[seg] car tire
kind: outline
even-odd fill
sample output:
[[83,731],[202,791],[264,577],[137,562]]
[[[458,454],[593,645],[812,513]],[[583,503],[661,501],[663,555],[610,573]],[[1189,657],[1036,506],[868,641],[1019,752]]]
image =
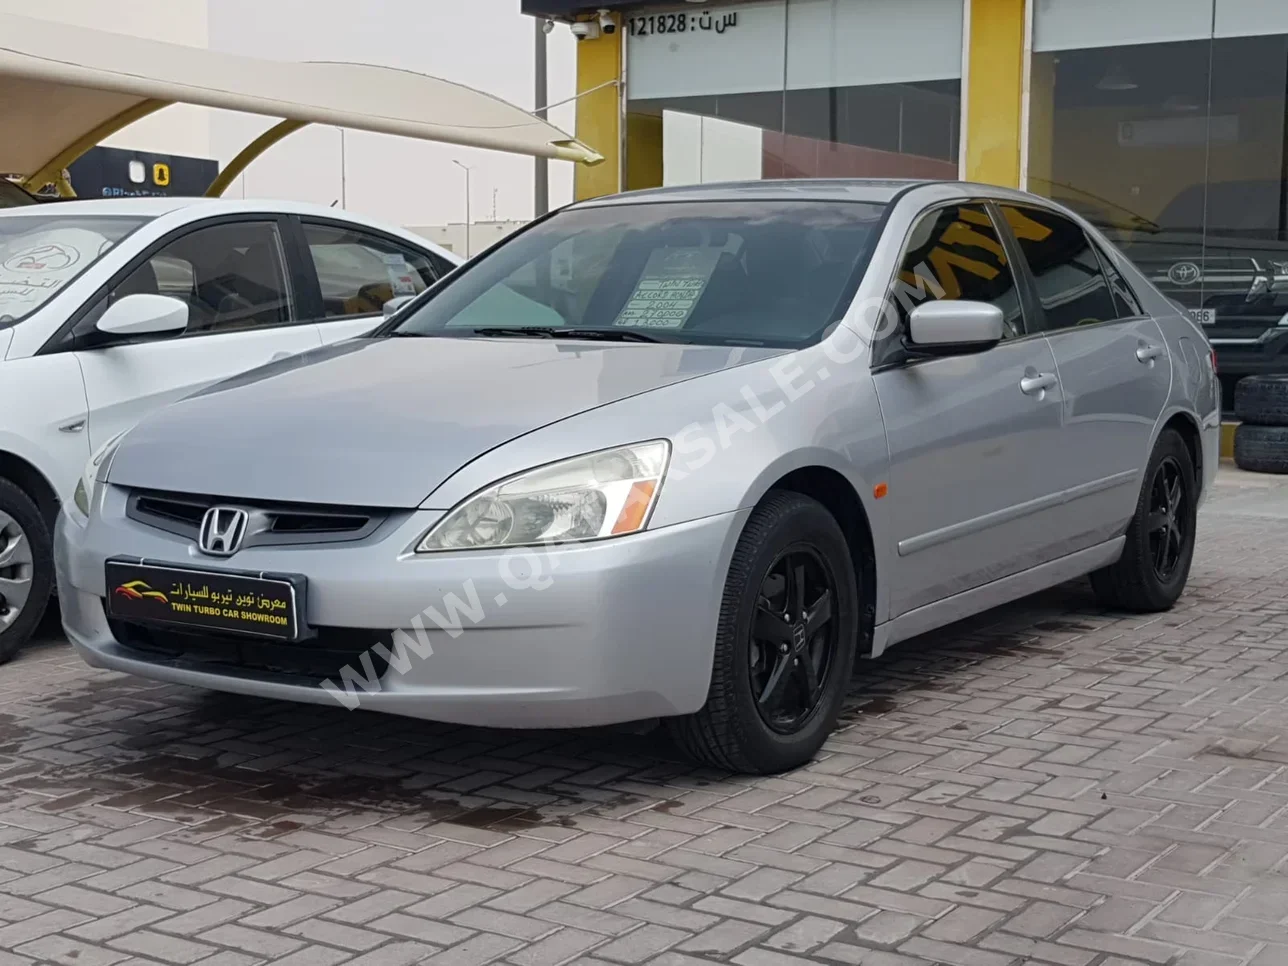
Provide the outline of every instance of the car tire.
[[1241,469],[1253,472],[1280,474],[1288,474],[1288,426],[1257,425],[1241,424],[1235,429],[1234,448],[1234,462]]
[[[752,513],[734,551],[721,602],[710,685],[705,705],[697,713],[666,721],[674,741],[691,758],[720,769],[749,774],[773,774],[803,765],[812,759],[835,726],[852,673],[859,630],[859,604],[855,568],[845,536],[833,515],[817,501],[792,491],[771,491]],[[808,618],[821,619],[824,594],[828,602],[829,622],[810,628]]]
[[52,543],[47,525],[36,504],[23,490],[7,480],[0,478],[0,594],[5,598],[0,607],[0,665],[11,660],[30,637],[44,615],[53,587]]
[[1185,588],[1194,552],[1198,490],[1192,454],[1176,430],[1167,429],[1160,435],[1147,466],[1136,508],[1126,534],[1124,549],[1118,562],[1091,574],[1092,586],[1100,602],[1108,608],[1143,613],[1165,611],[1173,606]]
[[1288,375],[1246,376],[1235,385],[1234,410],[1237,419],[1246,424],[1257,426],[1288,426]]

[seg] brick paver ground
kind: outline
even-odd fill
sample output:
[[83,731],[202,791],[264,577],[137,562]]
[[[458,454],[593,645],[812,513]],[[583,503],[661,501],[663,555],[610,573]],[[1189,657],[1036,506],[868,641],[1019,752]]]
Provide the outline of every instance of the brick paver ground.
[[845,721],[815,765],[784,777],[745,780],[684,765],[657,735],[499,733],[190,691],[85,669],[53,634],[0,672],[0,966],[32,962],[92,966],[121,963],[433,966],[734,963],[738,966],[1009,966],[1025,963],[1059,966],[1288,966],[1288,487],[1227,473],[1207,511],[1190,590],[1174,613],[1141,619],[1101,613],[1081,583],[910,643],[859,669]]

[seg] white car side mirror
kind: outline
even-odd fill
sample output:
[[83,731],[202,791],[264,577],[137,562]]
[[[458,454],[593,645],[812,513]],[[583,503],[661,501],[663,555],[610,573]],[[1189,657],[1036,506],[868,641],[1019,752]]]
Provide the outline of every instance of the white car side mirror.
[[404,306],[413,300],[414,296],[399,296],[388,299],[384,304],[382,308],[384,318],[388,319]]
[[180,332],[187,328],[189,316],[189,305],[175,297],[152,294],[139,293],[125,296],[113,302],[102,315],[96,325],[97,331],[116,336],[133,336]]

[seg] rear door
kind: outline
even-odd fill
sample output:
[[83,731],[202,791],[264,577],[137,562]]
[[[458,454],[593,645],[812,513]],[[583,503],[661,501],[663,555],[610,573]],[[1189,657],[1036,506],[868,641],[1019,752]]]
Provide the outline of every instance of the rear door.
[[[1043,337],[1026,332],[1016,276],[996,225],[984,204],[954,204],[925,213],[909,235],[893,300],[900,317],[899,330],[876,347],[874,379],[890,449],[889,498],[895,544],[889,581],[892,617],[1043,563],[1062,552],[1060,536],[1051,523],[1059,505],[1053,466],[1058,463],[1063,398],[1050,346]],[[975,300],[999,305],[1007,321],[1006,336],[996,347],[975,354],[942,358],[913,358],[900,347],[910,309],[927,298]]]
[[[91,444],[97,446],[133,426],[149,412],[219,380],[321,345],[316,327],[302,323],[296,307],[300,280],[289,271],[281,220],[271,216],[249,216],[209,221],[178,231],[137,258],[94,299],[73,329],[69,341],[84,374]],[[105,341],[93,326],[113,299],[136,293],[166,294],[181,299],[189,305],[189,324],[181,335]]]
[[1092,546],[1121,533],[1133,511],[1155,428],[1170,392],[1171,364],[1166,343],[1157,322],[1142,313],[1133,293],[1076,222],[1044,207],[1004,204],[999,207],[1030,273],[1039,307],[1032,324],[1047,337],[1058,368],[1063,389],[1063,444],[1058,464],[1071,512],[1070,552]]
[[384,304],[391,299],[418,295],[454,267],[444,259],[390,236],[347,223],[302,218],[299,223],[307,269],[315,273],[321,304],[313,311],[323,345],[365,335],[382,322]]

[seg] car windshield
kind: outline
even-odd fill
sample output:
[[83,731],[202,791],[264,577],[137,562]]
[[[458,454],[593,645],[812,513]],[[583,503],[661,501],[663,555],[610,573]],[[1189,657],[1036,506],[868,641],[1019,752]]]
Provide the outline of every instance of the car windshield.
[[0,214],[0,325],[16,322],[35,311],[121,240],[144,223],[147,219],[122,216],[79,217],[50,214],[27,214],[34,206]]
[[4,176],[0,176],[0,208],[21,207],[39,204],[40,200]]
[[615,205],[566,210],[514,237],[473,263],[382,334],[402,336],[499,336],[521,334],[557,337],[796,347],[817,340],[838,317],[867,263],[884,205],[864,202],[712,201]]

